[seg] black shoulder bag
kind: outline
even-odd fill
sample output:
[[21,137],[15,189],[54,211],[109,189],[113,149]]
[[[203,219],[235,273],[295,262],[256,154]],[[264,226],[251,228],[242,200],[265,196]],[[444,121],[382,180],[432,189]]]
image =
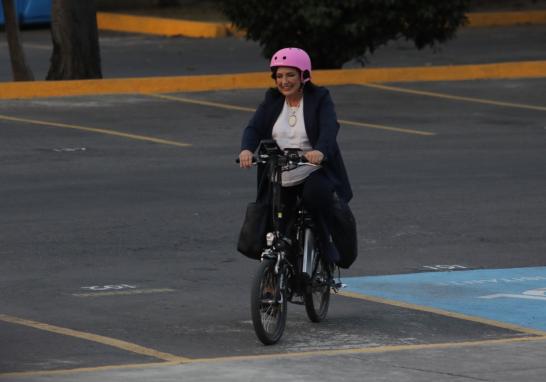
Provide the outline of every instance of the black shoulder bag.
[[268,171],[264,171],[258,187],[257,197],[256,201],[248,204],[245,215],[243,224],[240,231],[237,247],[238,251],[247,257],[258,260],[261,258],[261,254],[265,247],[266,243],[265,235],[271,230],[272,211],[271,200],[271,186],[267,175]]

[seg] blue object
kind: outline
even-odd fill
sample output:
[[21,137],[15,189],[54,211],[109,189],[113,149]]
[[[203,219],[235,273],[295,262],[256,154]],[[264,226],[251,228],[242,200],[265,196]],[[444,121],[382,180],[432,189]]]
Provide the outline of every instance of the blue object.
[[51,0],[18,0],[18,11],[20,23],[23,25],[43,23],[49,23],[51,20]]
[[[50,23],[51,19],[51,4],[52,0],[15,0],[15,6],[18,18],[19,25],[41,24]],[[0,25],[4,25],[5,20],[3,12],[3,7],[0,7]]]
[[4,14],[2,1],[4,0],[0,0],[0,26],[3,26],[4,24]]
[[426,273],[382,276],[358,277],[351,277],[343,279],[348,285],[348,291],[377,298],[438,309],[511,324],[546,332],[546,267],[529,268],[497,269]]

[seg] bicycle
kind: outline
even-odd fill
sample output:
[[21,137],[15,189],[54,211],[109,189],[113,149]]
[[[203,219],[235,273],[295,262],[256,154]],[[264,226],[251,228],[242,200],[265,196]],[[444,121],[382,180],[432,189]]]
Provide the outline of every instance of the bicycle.
[[272,191],[271,204],[272,211],[271,232],[266,233],[266,245],[261,254],[261,263],[252,283],[251,300],[251,314],[255,333],[262,343],[270,345],[279,341],[284,332],[287,316],[287,302],[304,305],[308,318],[315,323],[323,321],[327,316],[330,300],[331,290],[336,290],[343,285],[335,282],[333,277],[334,267],[321,255],[319,241],[314,232],[313,218],[303,206],[300,197],[297,203],[296,213],[291,222],[290,228],[282,232],[280,228],[283,215],[281,200],[282,186],[282,172],[304,165],[314,165],[307,162],[305,157],[299,155],[298,149],[281,150],[274,141],[269,140],[260,142],[258,154],[253,163],[266,165],[267,175],[271,182]]

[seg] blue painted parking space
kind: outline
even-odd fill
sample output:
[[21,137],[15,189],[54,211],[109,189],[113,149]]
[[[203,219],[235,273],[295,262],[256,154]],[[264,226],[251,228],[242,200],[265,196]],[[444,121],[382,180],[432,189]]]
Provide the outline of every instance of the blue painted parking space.
[[432,272],[411,274],[346,278],[347,290],[351,292],[379,298],[438,309],[507,323],[533,329],[546,330],[546,267],[477,270],[450,272]]

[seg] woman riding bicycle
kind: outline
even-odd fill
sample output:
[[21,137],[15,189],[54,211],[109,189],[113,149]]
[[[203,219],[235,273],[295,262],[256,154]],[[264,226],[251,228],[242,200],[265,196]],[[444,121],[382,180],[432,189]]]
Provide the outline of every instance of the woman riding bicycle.
[[[282,178],[283,191],[282,196],[285,210],[288,214],[294,206],[298,195],[302,195],[304,207],[313,215],[321,245],[321,251],[332,264],[339,260],[339,254],[331,240],[332,224],[332,211],[335,195],[347,203],[352,197],[352,190],[336,139],[339,127],[333,102],[327,89],[314,85],[311,81],[311,60],[304,50],[297,48],[284,48],[275,53],[271,59],[270,67],[276,87],[268,90],[263,101],[259,106],[243,132],[240,156],[240,168],[251,168],[253,155],[261,140],[273,138],[281,149],[298,148],[309,162],[318,166],[303,166],[283,173]],[[262,171],[258,173],[259,179],[266,174]]]

